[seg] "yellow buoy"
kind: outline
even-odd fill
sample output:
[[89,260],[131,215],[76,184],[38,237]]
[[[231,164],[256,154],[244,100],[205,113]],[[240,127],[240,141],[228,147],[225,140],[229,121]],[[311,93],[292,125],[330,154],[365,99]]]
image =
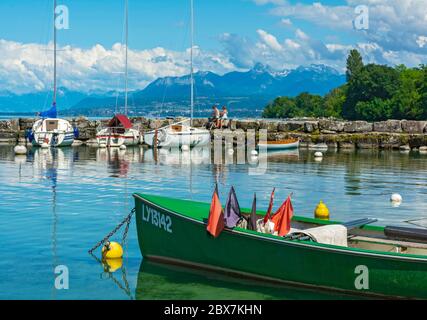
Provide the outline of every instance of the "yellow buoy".
[[326,204],[323,203],[323,201],[320,201],[315,210],[315,217],[319,219],[328,220],[329,220],[330,215],[329,210],[326,205]]
[[108,272],[113,273],[121,268],[123,264],[123,260],[122,258],[119,258],[115,259],[105,259],[103,262],[105,271]]
[[121,245],[119,243],[115,242],[109,242],[105,244],[102,249],[102,255],[103,259],[119,259],[123,257],[123,249]]

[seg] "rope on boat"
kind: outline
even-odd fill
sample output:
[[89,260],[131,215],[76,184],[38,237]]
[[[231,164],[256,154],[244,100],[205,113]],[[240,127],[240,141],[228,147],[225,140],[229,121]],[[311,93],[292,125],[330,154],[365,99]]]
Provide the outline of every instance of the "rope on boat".
[[130,224],[132,217],[136,210],[134,207],[131,211],[120,224],[115,227],[111,232],[100,241],[92,248],[87,252],[93,256],[93,252],[100,247],[109,241],[110,238],[120,230],[122,226],[126,224],[126,225],[122,238],[122,243],[123,245],[126,241],[127,236],[129,229]]

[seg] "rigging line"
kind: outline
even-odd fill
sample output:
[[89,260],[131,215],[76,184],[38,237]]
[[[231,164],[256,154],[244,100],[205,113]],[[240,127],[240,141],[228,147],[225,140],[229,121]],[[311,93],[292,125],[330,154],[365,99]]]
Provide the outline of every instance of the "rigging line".
[[[188,10],[185,10],[185,12],[183,15],[183,21],[184,25],[183,29],[185,30],[183,34],[184,34],[182,40],[181,39],[181,44],[178,48],[179,50],[183,50],[185,54],[187,47],[189,46],[186,44],[188,42],[189,30],[189,21],[190,19]],[[167,92],[169,88],[169,86],[165,86],[164,91],[164,93],[161,106],[161,113],[163,113],[163,109],[166,98]],[[176,115],[176,110],[174,110],[173,114]],[[186,113],[183,114],[181,111],[180,115],[184,115],[184,117]],[[183,76],[184,76],[188,75],[187,74],[186,72]],[[175,108],[173,109],[176,109],[176,105]],[[160,112],[159,115],[160,117]]]
[[54,42],[54,79],[53,86],[54,84],[53,93],[53,97],[52,104],[54,105],[56,104],[57,84],[57,37],[56,18],[56,14],[57,0],[54,0],[53,17],[53,24],[54,36],[53,34]]
[[128,19],[129,21],[129,17],[128,10],[129,12],[128,5],[128,0],[125,0],[125,115],[127,115],[128,109],[128,36],[129,30],[128,26],[129,24]]
[[191,89],[191,95],[190,120],[190,126],[194,125],[193,124],[193,119],[194,99],[194,80],[193,59],[194,39],[194,4],[193,0],[190,0],[191,6],[191,44],[190,53],[191,59],[190,66],[191,72],[190,70],[191,76],[190,75]]

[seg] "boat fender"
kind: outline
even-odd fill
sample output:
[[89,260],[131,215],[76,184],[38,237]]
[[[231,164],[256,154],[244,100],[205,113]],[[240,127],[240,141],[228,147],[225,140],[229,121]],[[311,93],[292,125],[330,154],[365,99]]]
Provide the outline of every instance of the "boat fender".
[[108,242],[103,246],[102,251],[102,255],[103,259],[119,259],[123,257],[123,249],[121,245],[119,243],[115,242]]
[[330,216],[329,210],[325,203],[322,202],[324,201],[320,201],[315,210],[315,218],[325,220],[329,220]]

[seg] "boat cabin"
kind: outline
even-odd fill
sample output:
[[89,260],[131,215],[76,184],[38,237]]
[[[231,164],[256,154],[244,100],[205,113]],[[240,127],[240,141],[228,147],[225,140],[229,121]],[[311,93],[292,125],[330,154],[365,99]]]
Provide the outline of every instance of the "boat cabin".
[[107,126],[110,130],[110,131],[114,133],[121,134],[125,133],[125,131],[132,128],[132,124],[128,117],[126,116],[127,115],[117,114],[110,120]]

